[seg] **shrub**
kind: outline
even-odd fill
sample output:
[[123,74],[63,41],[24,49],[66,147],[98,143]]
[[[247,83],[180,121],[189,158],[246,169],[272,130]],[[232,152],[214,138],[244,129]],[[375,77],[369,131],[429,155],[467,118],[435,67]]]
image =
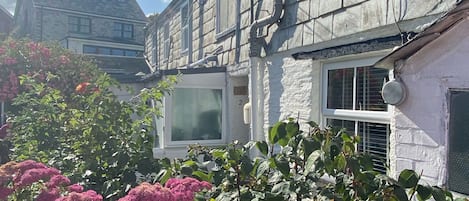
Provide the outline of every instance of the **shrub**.
[[[11,158],[18,161],[30,159],[47,164],[60,170],[74,182],[84,182],[85,188],[93,189],[113,201],[137,184],[136,173],[147,175],[159,170],[159,162],[152,157],[153,138],[151,134],[153,117],[161,113],[157,108],[153,108],[145,103],[150,100],[161,103],[163,95],[169,91],[176,78],[172,76],[151,89],[140,93],[140,98],[131,103],[121,101],[112,93],[111,88],[120,88],[117,82],[99,70],[91,60],[81,55],[72,54],[55,44],[46,44],[31,42],[24,40],[10,40],[0,44],[0,84],[11,86],[11,90],[0,90],[0,100],[11,102],[10,113],[11,132],[2,142],[12,142]],[[130,118],[137,113],[138,119]]]
[[[415,200],[427,200],[431,198],[438,201],[453,200],[451,193],[439,187],[419,184],[420,175],[411,170],[403,170],[397,180],[373,170],[372,155],[358,153],[355,148],[360,139],[356,136],[350,136],[343,130],[328,129],[323,131],[313,122],[309,122],[310,127],[308,132],[300,131],[298,122],[291,119],[286,122],[278,122],[269,130],[268,141],[250,142],[245,145],[240,145],[236,142],[225,147],[217,148],[210,148],[199,146],[192,146],[189,157],[182,161],[178,161],[162,172],[161,180],[165,179],[167,174],[175,175],[180,174],[212,182],[214,186],[209,196],[216,200],[341,200],[345,201],[364,200]],[[204,196],[196,199],[205,200]],[[251,159],[254,152],[255,159]]]

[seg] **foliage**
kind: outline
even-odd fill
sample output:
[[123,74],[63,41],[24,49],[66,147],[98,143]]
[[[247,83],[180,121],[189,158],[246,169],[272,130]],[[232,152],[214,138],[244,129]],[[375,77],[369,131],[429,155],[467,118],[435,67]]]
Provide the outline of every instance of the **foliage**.
[[[415,197],[419,200],[427,200],[432,198],[438,201],[443,200],[453,200],[452,195],[443,189],[438,187],[419,184],[420,176],[410,169],[402,171],[397,181],[374,170],[372,160],[373,156],[356,152],[356,144],[360,141],[359,137],[352,137],[346,134],[344,129],[337,131],[332,129],[322,130],[313,122],[309,122],[310,127],[308,132],[301,131],[298,123],[291,119],[287,122],[278,122],[269,130],[268,141],[250,142],[243,146],[236,143],[220,148],[210,148],[199,146],[193,146],[188,159],[181,161],[176,161],[169,169],[165,170],[160,179],[164,180],[167,173],[175,174],[177,172],[181,174],[212,182],[215,186],[211,192],[211,197],[216,200],[337,200],[349,201],[358,200],[411,200]],[[251,159],[252,154],[259,156]]]
[[0,166],[0,200],[11,200],[16,201],[25,200],[48,201],[56,200],[57,201],[65,201],[69,200],[78,201],[102,201],[104,197],[91,190],[83,192],[83,187],[77,184],[71,184],[71,181],[66,177],[61,174],[59,170],[31,160],[27,160],[19,163],[14,162],[10,162]]
[[[153,159],[152,153],[153,141],[151,133],[153,117],[162,113],[157,109],[146,103],[150,101],[161,102],[164,93],[169,93],[171,87],[176,81],[175,76],[163,81],[152,89],[142,91],[137,99],[130,103],[119,101],[112,91],[113,88],[119,88],[118,84],[107,75],[101,72],[92,61],[82,56],[72,54],[56,45],[43,44],[24,41],[16,41],[10,40],[1,45],[0,47],[8,46],[0,59],[14,58],[15,62],[8,63],[3,62],[1,70],[7,69],[18,77],[18,91],[10,90],[6,100],[14,98],[12,102],[13,111],[10,115],[11,132],[6,139],[12,142],[13,148],[12,158],[18,161],[32,159],[45,163],[62,171],[74,182],[83,181],[85,188],[93,189],[102,194],[107,199],[115,200],[137,184],[136,174],[143,175],[149,175],[154,171],[158,171],[159,165],[158,161]],[[2,79],[4,74],[0,73],[0,82]],[[140,118],[132,118],[135,114]]]

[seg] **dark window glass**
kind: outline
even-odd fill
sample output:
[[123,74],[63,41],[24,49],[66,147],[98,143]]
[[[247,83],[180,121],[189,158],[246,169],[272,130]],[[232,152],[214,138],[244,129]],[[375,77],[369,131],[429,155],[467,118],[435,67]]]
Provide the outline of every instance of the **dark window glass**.
[[449,134],[449,143],[448,168],[448,185],[450,190],[456,192],[464,194],[469,194],[469,146],[466,145],[469,141],[469,109],[468,105],[469,101],[469,91],[452,91],[450,97],[450,111]]
[[334,132],[336,132],[340,129],[345,129],[347,134],[352,135],[358,135],[361,141],[357,146],[358,152],[370,154],[372,158],[374,170],[382,173],[386,173],[388,160],[387,154],[389,145],[389,138],[390,130],[388,124],[370,123],[371,122],[354,121],[334,119],[328,119],[327,123],[334,129]]
[[77,17],[73,16],[69,16],[68,19],[68,24],[69,30],[70,32],[81,33],[90,33],[91,31],[91,19],[87,18]]
[[[348,68],[328,70],[327,106],[328,109],[344,109],[351,110],[374,111],[387,111],[387,106],[384,102],[381,96],[381,90],[384,82],[388,75],[388,71],[389,70],[371,67],[359,67],[355,68]],[[353,106],[355,102],[355,109]],[[354,95],[354,89],[355,91],[355,98]]]
[[134,57],[138,57],[143,56],[143,52],[142,51],[132,50],[117,48],[102,47],[89,45],[84,45],[83,48],[83,53],[87,54],[91,54],[110,55],[123,56]]
[[133,26],[132,24],[128,24],[115,22],[114,25],[113,33],[114,37],[122,38],[126,38],[129,39],[133,38]]

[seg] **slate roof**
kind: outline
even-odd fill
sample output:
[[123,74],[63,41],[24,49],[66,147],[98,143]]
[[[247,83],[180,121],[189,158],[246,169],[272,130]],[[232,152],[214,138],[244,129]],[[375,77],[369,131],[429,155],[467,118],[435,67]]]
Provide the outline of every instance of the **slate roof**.
[[126,57],[104,56],[89,56],[95,59],[98,66],[101,70],[107,73],[112,77],[122,83],[134,83],[140,80],[142,80],[140,76],[135,75],[138,73],[150,74],[150,70],[147,65],[143,57]]
[[135,0],[32,0],[36,6],[45,6],[53,8],[65,9],[74,11],[83,12],[114,17],[143,21],[146,22],[147,18],[138,4]]

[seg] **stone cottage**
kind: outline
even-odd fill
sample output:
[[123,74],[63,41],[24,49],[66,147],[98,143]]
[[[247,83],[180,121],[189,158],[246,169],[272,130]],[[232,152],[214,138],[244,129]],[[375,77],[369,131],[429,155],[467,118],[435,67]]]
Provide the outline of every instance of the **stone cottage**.
[[392,70],[396,86],[390,86],[394,91],[388,94],[384,92],[384,98],[403,98],[392,108],[391,125],[391,149],[389,153],[392,168],[398,171],[405,169],[414,169],[422,173],[422,178],[430,183],[445,186],[454,192],[469,195],[469,148],[466,144],[469,140],[469,128],[467,122],[469,118],[469,108],[467,104],[469,100],[469,61],[467,55],[469,55],[469,7],[469,1],[463,1],[459,5],[407,43],[380,60],[376,65]]
[[[166,97],[164,104],[165,118],[158,122],[158,142],[155,148],[155,157],[166,156],[182,156],[186,145],[196,142],[207,145],[223,144],[233,140],[265,140],[268,127],[278,121],[291,117],[298,118],[300,122],[315,121],[324,127],[329,126],[343,127],[361,137],[362,141],[357,150],[375,155],[375,169],[393,176],[401,169],[399,157],[393,156],[399,149],[391,141],[397,137],[392,125],[395,108],[381,99],[381,89],[393,76],[389,68],[379,68],[373,65],[392,51],[394,47],[402,45],[424,29],[426,25],[439,18],[459,2],[455,0],[389,0],[272,0],[266,1],[250,0],[173,0],[166,9],[150,22],[151,27],[148,31],[147,57],[151,58],[152,76],[148,76],[145,87],[152,87],[152,82],[171,74],[184,73],[172,96]],[[444,184],[443,179],[429,177],[425,179],[433,184]]]
[[26,36],[36,41],[58,41],[66,48],[76,53],[89,55],[95,57],[100,68],[121,82],[126,83],[134,83],[139,78],[134,75],[140,72],[145,73],[149,71],[143,56],[144,46],[144,33],[143,28],[147,22],[147,18],[135,0],[83,0],[79,1],[73,0],[18,0],[16,5],[15,16],[15,20],[16,26],[14,34],[20,37]]

